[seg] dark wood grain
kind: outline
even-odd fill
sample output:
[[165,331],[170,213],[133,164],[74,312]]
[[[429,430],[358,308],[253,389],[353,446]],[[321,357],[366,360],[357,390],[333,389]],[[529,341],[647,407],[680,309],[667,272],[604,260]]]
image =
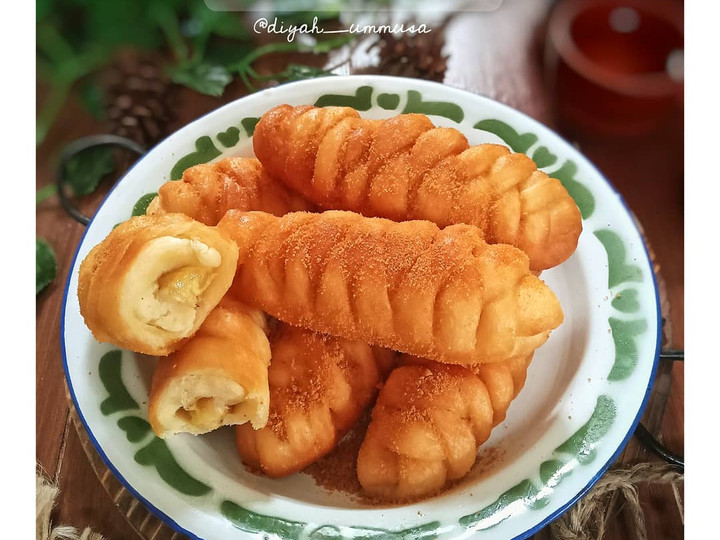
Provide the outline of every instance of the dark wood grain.
[[[69,416],[64,387],[59,335],[63,287],[83,228],[64,214],[55,198],[37,208],[37,233],[50,241],[58,255],[58,279],[37,298],[37,407],[36,426],[38,463],[59,483],[61,493],[53,521],[81,528],[89,526],[109,539],[130,539],[138,536],[111,499],[90,463]],[[564,133],[613,182],[640,221],[660,267],[670,308],[671,347],[682,348],[684,335],[684,267],[682,110],[677,113],[661,134],[630,141],[599,139]],[[542,35],[549,2],[506,1],[497,13],[468,13],[457,16],[447,28],[448,70],[445,83],[494,98],[524,112],[546,124],[554,126],[552,95],[548,95],[542,69]],[[52,183],[59,148],[77,137],[105,131],[106,127],[91,120],[77,103],[70,100],[44,144],[37,149],[37,187]],[[683,364],[675,364],[665,375],[665,392],[649,412],[655,430],[674,452],[684,452]],[[665,487],[650,487],[642,491],[649,538],[683,538],[683,528],[671,490]],[[245,92],[237,83],[230,87],[222,99],[200,96],[187,90],[179,93],[177,117],[170,129],[175,129]],[[605,538],[611,540],[634,538],[631,519],[620,513]],[[622,458],[629,461],[655,459],[632,440]],[[89,214],[101,195],[82,201]],[[547,529],[535,536],[539,539],[551,538]],[[112,178],[101,188],[106,191]]]

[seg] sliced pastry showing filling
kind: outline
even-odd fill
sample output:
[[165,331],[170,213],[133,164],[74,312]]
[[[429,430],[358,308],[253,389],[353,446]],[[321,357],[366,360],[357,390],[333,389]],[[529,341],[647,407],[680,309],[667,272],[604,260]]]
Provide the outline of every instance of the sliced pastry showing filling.
[[154,431],[160,438],[177,433],[203,434],[226,425],[250,424],[255,430],[264,427],[268,421],[269,403],[268,369],[271,355],[264,313],[226,296],[210,314],[195,335],[178,350],[167,357],[159,359],[153,377],[149,402],[149,420]]
[[164,356],[172,352],[195,333],[210,312],[219,302],[232,283],[236,268],[238,253],[236,245],[217,229],[202,224],[180,214],[165,214],[156,216],[137,216],[119,225],[87,255],[80,266],[78,292],[80,308],[86,324],[98,341],[107,342],[140,353]]

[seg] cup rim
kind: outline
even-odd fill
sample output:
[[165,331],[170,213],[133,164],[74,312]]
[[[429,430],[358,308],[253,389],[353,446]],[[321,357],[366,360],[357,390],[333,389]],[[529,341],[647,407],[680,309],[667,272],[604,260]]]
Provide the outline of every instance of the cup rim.
[[599,86],[620,94],[633,97],[663,97],[675,94],[683,85],[682,81],[673,80],[666,72],[656,72],[640,74],[620,74],[611,71],[594,61],[581,51],[572,37],[571,28],[577,16],[591,8],[602,6],[630,7],[652,15],[672,25],[684,39],[683,22],[683,10],[678,3],[671,0],[654,0],[650,2],[635,0],[562,0],[551,13],[548,25],[548,34],[549,40],[557,55],[565,61],[572,70]]

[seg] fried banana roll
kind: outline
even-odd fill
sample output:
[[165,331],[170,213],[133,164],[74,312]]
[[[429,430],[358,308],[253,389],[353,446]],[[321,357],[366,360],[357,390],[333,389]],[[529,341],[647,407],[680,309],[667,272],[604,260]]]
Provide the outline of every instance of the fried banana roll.
[[289,212],[311,210],[314,206],[282,183],[270,177],[257,159],[251,158],[231,157],[212,163],[196,165],[185,170],[181,180],[167,182],[158,190],[158,195],[149,205],[147,214],[181,213],[207,225],[216,225],[226,212],[231,209],[263,211],[277,215],[282,215]]
[[264,313],[226,296],[210,314],[195,335],[177,351],[167,357],[159,359],[153,377],[149,403],[149,419],[154,432],[160,437],[178,433],[202,434],[222,426],[244,424],[253,429],[262,428],[267,423],[269,407],[268,367],[270,363],[270,347],[266,333],[266,322]]
[[384,120],[364,119],[350,107],[324,107],[279,105],[263,115],[256,127],[253,138],[255,155],[272,176],[324,208],[356,211],[364,215],[389,218],[398,221],[429,220],[440,226],[462,223],[479,226],[487,243],[504,243],[519,247],[529,255],[531,270],[540,271],[560,264],[575,251],[582,228],[581,214],[574,200],[559,180],[538,169],[537,164],[525,154],[512,152],[506,146],[494,144],[471,145],[458,129],[436,127],[427,116],[420,114],[401,114]]
[[389,371],[396,355],[390,350],[372,347],[362,342],[339,339],[290,326],[281,323],[275,333],[271,335],[272,361],[269,372],[270,390],[270,414],[267,426],[256,431],[246,424],[236,427],[237,449],[243,461],[271,477],[285,476],[296,472],[332,451],[345,433],[349,430],[376,395],[378,385]]
[[81,313],[88,327],[98,341],[107,342],[140,353],[163,356],[172,352],[194,334],[231,285],[236,270],[238,253],[237,246],[220,231],[179,214],[168,214],[160,216],[138,216],[118,225],[101,243],[94,247],[80,265],[78,295]]
[[277,217],[266,213],[229,211],[217,226],[239,245],[238,269],[232,289],[238,297],[289,324],[442,362],[464,364],[502,361],[527,356],[548,339],[551,331],[562,323],[563,314],[559,301],[549,287],[530,272],[527,255],[511,245],[486,244],[476,226],[454,225],[441,229],[429,221],[394,222],[383,218],[368,218],[352,212],[292,213]]
[[359,482],[368,494],[395,502],[431,495],[441,489],[449,482],[460,479],[468,473],[476,460],[478,447],[488,439],[494,426],[502,422],[511,403],[523,386],[531,357],[488,365],[472,367],[447,365],[416,359],[393,370],[382,389],[372,413],[372,418],[358,455],[357,468]]

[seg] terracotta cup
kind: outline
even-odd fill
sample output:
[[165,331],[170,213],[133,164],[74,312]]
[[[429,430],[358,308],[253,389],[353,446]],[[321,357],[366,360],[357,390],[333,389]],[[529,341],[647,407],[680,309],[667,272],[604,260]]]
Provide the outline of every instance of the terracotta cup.
[[578,128],[586,132],[613,135],[636,135],[649,132],[656,128],[683,99],[683,7],[681,2],[673,0],[560,0],[551,12],[546,43],[546,74],[560,124],[567,128]]

